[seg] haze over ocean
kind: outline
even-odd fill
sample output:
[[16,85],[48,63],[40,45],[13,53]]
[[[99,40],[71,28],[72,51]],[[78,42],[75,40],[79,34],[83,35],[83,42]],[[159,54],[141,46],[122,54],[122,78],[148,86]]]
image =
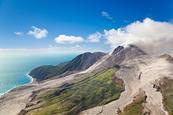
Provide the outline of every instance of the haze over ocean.
[[11,89],[31,82],[31,78],[28,77],[27,74],[30,71],[34,68],[39,66],[42,65],[48,65],[52,64],[54,65],[58,64],[62,62],[68,61],[75,57],[78,54],[59,54],[51,53],[53,54],[39,53],[28,53],[30,54],[24,53],[13,53],[7,51],[0,54],[0,95],[4,94],[6,92]]

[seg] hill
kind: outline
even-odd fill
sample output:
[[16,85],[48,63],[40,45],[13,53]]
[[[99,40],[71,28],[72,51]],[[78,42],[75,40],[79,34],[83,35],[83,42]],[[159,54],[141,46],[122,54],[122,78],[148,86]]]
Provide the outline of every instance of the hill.
[[[117,71],[121,68],[121,64],[126,60],[130,60],[146,54],[144,52],[135,46],[131,45],[127,48],[125,48],[122,46],[117,47],[113,52],[113,53],[103,60],[102,58],[101,65],[97,65],[102,69],[96,70],[99,68],[93,68],[93,71],[85,74],[81,75],[75,79],[62,85],[62,86],[42,94],[41,92],[36,93],[33,100],[32,100],[22,112],[23,113],[27,115],[33,114],[34,115],[49,115],[53,114],[68,115],[74,115],[78,114],[82,111],[93,107],[100,106],[104,106],[104,105],[116,100],[120,98],[120,95],[125,89],[123,80],[116,76]],[[81,56],[80,56],[73,59],[75,60],[70,63],[77,62],[75,61],[81,59]],[[77,64],[77,68],[80,67]],[[38,104],[32,104],[35,103],[38,102]]]
[[34,78],[36,78],[37,81],[40,81],[52,78],[53,77],[57,76],[61,77],[72,73],[77,72],[84,70],[88,68],[92,65],[98,60],[102,58],[102,57],[106,55],[105,53],[101,52],[95,52],[93,53],[88,52],[81,54],[76,57],[72,60],[68,62],[65,62],[55,66],[51,65],[47,65],[41,66],[32,70],[32,71],[28,74]]

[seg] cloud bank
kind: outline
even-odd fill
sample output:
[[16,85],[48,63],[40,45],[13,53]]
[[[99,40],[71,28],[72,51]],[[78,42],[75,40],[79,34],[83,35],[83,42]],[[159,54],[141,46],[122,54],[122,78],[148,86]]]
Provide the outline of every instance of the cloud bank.
[[69,44],[80,43],[84,41],[84,39],[82,37],[78,36],[73,36],[63,35],[59,35],[59,36],[55,38],[56,43],[65,44]]
[[38,39],[41,39],[47,37],[48,31],[47,30],[43,28],[43,29],[38,28],[34,26],[30,27],[33,29],[31,30],[26,34],[33,36]]
[[[149,18],[147,18],[142,21],[136,21],[124,27],[123,27],[116,29],[105,30],[102,33],[98,32],[91,34],[87,37],[68,35],[63,34],[58,36],[55,38],[55,42],[61,44],[71,44],[75,45],[79,43],[100,43],[105,46],[105,41],[106,39],[106,44],[111,46],[112,48],[113,49],[120,45],[134,44],[146,52],[152,54],[154,54],[173,53],[173,24],[168,22],[155,21]],[[45,28],[41,29],[34,26],[32,26],[32,30],[31,30],[26,34],[33,36],[38,39],[41,39],[47,36],[48,32]],[[102,12],[102,16],[109,17],[110,15],[106,12]],[[25,34],[22,32],[15,32],[15,34],[19,36]],[[79,47],[78,45],[78,49],[80,49]]]
[[100,40],[102,36],[102,34],[98,32],[97,32],[95,33],[94,33],[88,36],[88,41],[92,43],[96,43],[100,42]]
[[173,51],[173,24],[172,24],[168,22],[163,22],[155,21],[149,18],[147,18],[142,21],[143,22],[137,21],[135,22],[130,24],[125,27],[121,28],[108,30],[104,30],[104,36],[106,39],[108,44],[109,44],[114,48],[121,44],[132,44],[136,45],[148,53],[154,54],[169,53],[172,51]]

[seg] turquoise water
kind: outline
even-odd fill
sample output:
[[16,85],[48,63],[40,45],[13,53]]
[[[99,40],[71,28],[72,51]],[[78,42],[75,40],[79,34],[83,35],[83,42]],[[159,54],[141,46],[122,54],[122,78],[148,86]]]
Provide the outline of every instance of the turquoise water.
[[39,66],[42,65],[48,65],[52,64],[54,65],[58,64],[62,62],[68,61],[75,57],[77,55],[75,54],[39,54],[33,53],[35,54],[30,53],[30,54],[15,53],[11,54],[11,53],[6,52],[0,54],[0,95],[15,87],[23,85],[28,83],[31,82],[31,78],[28,77],[27,74],[30,71],[34,68]]

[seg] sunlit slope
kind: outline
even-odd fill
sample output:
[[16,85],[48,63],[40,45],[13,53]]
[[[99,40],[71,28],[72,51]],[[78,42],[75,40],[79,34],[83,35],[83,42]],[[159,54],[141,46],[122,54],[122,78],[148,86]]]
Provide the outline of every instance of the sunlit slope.
[[40,102],[36,104],[34,104],[25,109],[27,110],[26,111],[27,115],[50,115],[54,114],[65,115],[75,115],[83,110],[97,106],[106,104],[106,103],[110,102],[119,98],[120,94],[124,89],[124,87],[123,83],[121,79],[116,78],[116,76],[114,75],[117,70],[114,68],[110,69],[108,69],[101,72],[99,72],[93,75],[88,75],[81,79],[76,82],[73,82],[69,84],[65,84],[61,87],[60,87],[55,90],[47,92],[43,94],[37,95],[33,101],[31,102]]

